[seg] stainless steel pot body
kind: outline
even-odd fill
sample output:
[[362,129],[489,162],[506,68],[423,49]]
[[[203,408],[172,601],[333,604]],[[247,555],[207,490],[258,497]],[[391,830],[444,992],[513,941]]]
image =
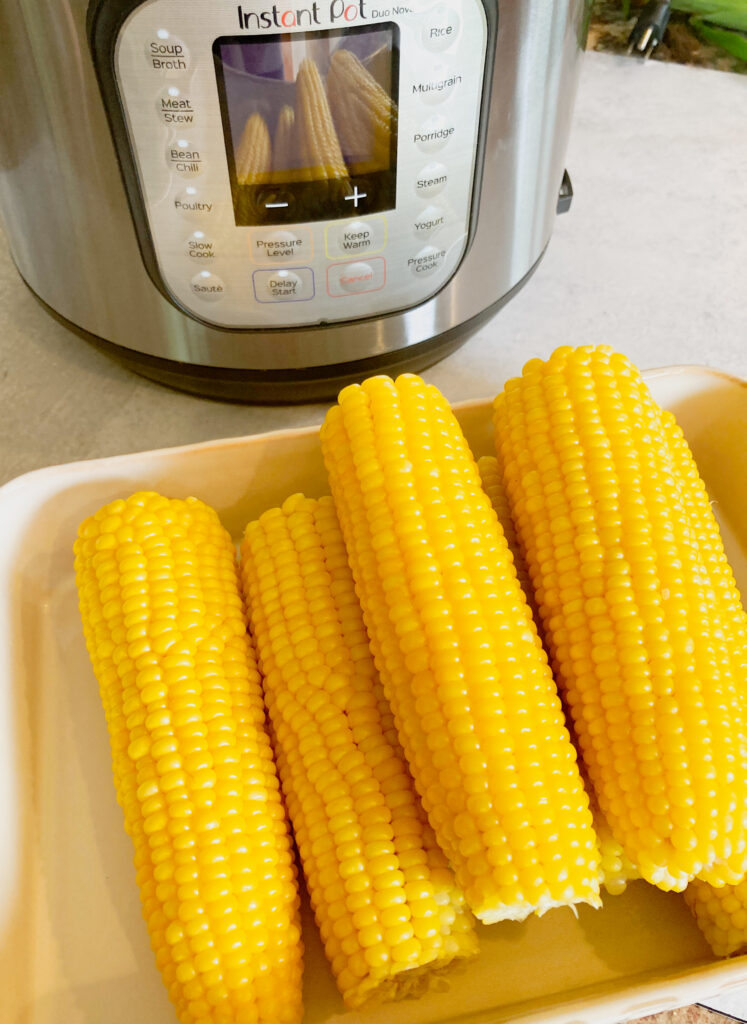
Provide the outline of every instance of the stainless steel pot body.
[[0,206],[15,262],[28,285],[54,312],[84,331],[131,351],[196,366],[269,371],[332,367],[401,351],[460,328],[517,286],[541,256],[552,232],[585,29],[586,0],[502,0],[498,8],[498,29],[488,60],[490,76],[476,225],[471,244],[454,276],[438,294],[413,308],[377,318],[292,330],[228,331],[212,328],[185,314],[158,291],[149,278],[141,257],[86,36],[87,0],[0,0]]

